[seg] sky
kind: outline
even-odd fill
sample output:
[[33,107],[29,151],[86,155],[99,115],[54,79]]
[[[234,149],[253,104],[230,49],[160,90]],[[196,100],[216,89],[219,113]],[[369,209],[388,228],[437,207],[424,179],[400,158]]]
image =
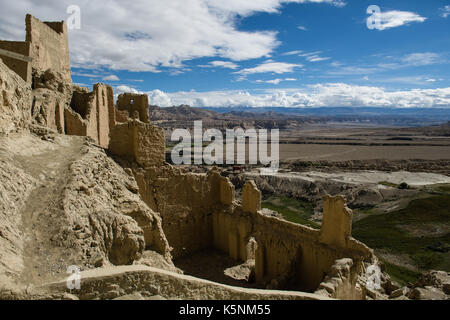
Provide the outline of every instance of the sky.
[[[229,107],[238,106],[261,107],[392,107],[399,108],[422,107],[450,107],[450,1],[440,0],[222,0],[137,0],[131,1],[109,0],[0,0],[0,39],[21,41],[25,38],[24,17],[27,12],[42,20],[49,21],[66,20],[71,27],[69,37],[73,82],[89,87],[98,82],[106,83],[114,87],[116,94],[122,92],[136,92],[149,94],[150,103],[165,107],[175,105],[186,104],[198,107]],[[67,9],[75,4],[80,10],[79,21],[73,11]]]

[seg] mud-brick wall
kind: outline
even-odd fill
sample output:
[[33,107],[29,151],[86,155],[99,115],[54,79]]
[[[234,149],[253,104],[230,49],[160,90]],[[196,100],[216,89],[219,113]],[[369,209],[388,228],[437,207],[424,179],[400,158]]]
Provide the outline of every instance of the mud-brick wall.
[[[19,75],[23,80],[27,82],[31,82],[32,67],[30,62],[17,59],[7,56],[0,54],[0,57],[3,61],[8,67]],[[9,41],[0,41],[0,49],[2,49],[28,57],[30,56],[30,49],[31,45],[29,42]]]
[[348,246],[344,248],[326,244],[321,242],[321,231],[295,224],[272,217],[265,216],[258,212],[254,213],[244,211],[240,205],[233,210],[218,212],[213,214],[213,232],[214,246],[224,252],[229,254],[232,258],[243,261],[247,259],[247,248],[250,238],[255,238],[257,245],[255,263],[255,269],[256,281],[263,285],[271,285],[272,287],[310,291],[315,290],[336,260],[347,256],[357,261],[366,258],[370,253],[368,248],[353,239],[348,239]]
[[32,101],[31,86],[27,83],[18,75],[3,63],[0,58],[0,133],[8,133],[17,129],[26,127],[26,123],[31,120],[31,107]]
[[173,249],[172,253],[175,259],[209,247],[213,247],[212,220],[213,214],[220,206],[219,200],[220,196],[220,175],[215,172],[207,175],[201,174],[183,173],[178,169],[166,164],[166,166],[135,170],[135,176],[139,186],[141,197],[153,210],[161,214],[163,229],[170,245]]
[[163,129],[152,125],[135,120],[130,120],[125,123],[120,123],[114,126],[109,135],[109,146],[108,148],[111,153],[122,157],[128,160],[136,162],[143,167],[147,167],[156,166],[160,167],[164,164],[165,158],[165,141]]
[[[57,132],[61,133],[65,133],[64,106],[65,103],[64,99],[57,95],[45,95],[46,89],[38,89],[34,91],[35,94],[33,98],[32,111],[33,117],[37,118],[36,115],[38,112],[43,119],[46,126]],[[36,92],[40,90],[44,93],[41,95],[37,95]]]
[[74,91],[70,105],[71,109],[65,110],[65,125],[66,133],[70,135],[74,135],[89,136],[98,142],[98,132],[97,109],[95,92],[78,91]]
[[113,89],[109,86],[102,84],[96,84],[93,91],[95,96],[96,114],[97,127],[98,135],[98,142],[101,147],[107,148],[109,144],[109,138],[110,128],[114,126],[115,122],[115,112],[113,96]]
[[346,250],[330,247],[319,242],[320,231],[280,220],[276,218],[266,217],[258,214],[256,218],[255,229],[255,240],[257,241],[256,266],[255,271],[258,283],[270,284],[275,279],[273,286],[278,287],[310,291],[316,289],[328,271],[330,267],[334,264],[335,260],[347,255]]
[[149,108],[148,95],[144,94],[123,93],[118,96],[117,101],[117,108],[118,110],[127,112],[129,118],[134,118],[136,112],[139,120],[146,123],[149,123]]
[[39,20],[28,14],[26,17],[26,41],[31,42],[30,55],[33,59],[32,64],[33,69],[44,71],[51,68],[54,72],[60,72],[65,80],[71,81],[71,79],[68,38],[67,28],[65,22],[50,22],[46,23]]
[[110,128],[115,126],[114,113],[113,91],[110,86],[103,84],[96,84],[92,92],[87,91],[87,89],[80,89],[73,92],[70,104],[70,109],[65,109],[65,130],[68,135],[75,135],[88,136],[95,140],[101,147],[108,149],[110,137]]

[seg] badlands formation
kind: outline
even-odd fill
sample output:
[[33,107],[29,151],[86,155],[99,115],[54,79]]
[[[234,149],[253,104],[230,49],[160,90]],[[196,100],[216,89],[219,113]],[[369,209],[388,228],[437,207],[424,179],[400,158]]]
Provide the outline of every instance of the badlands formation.
[[[323,220],[321,229],[317,230],[263,214],[261,210],[261,194],[253,181],[248,179],[243,188],[241,201],[235,200],[235,186],[215,168],[204,174],[188,173],[165,162],[165,139],[163,130],[152,124],[149,116],[147,95],[120,94],[115,104],[113,89],[105,84],[96,84],[92,91],[71,83],[67,30],[64,22],[42,22],[27,14],[26,21],[26,42],[0,41],[0,299],[309,299],[447,299],[450,287],[448,273],[432,272],[424,275],[419,284],[402,288],[391,281],[371,249],[351,236],[352,212],[346,207],[345,198],[326,196],[323,200]],[[212,249],[233,260],[251,287],[229,285],[187,275],[173,262]],[[68,287],[69,266],[80,268],[80,287]]]

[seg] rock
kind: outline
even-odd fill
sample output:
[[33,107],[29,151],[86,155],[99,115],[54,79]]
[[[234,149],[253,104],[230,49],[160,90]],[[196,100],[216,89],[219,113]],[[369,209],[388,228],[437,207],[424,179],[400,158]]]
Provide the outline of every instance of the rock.
[[62,300],[80,300],[79,297],[78,297],[75,295],[67,293],[64,293],[62,297]]
[[409,289],[407,287],[403,287],[393,291],[390,293],[389,298],[392,299],[397,298],[401,296],[405,296],[406,297],[409,293]]
[[431,286],[438,288],[443,288],[443,285],[447,283],[447,284],[450,283],[450,274],[444,271],[431,271],[429,272],[423,273],[417,282],[414,286],[416,287],[420,287]]
[[434,287],[428,286],[424,287],[426,288],[419,288],[421,287],[415,288],[413,289],[409,297],[410,299],[419,300],[445,300],[447,299],[447,295],[442,291]]
[[448,282],[446,283],[444,283],[443,286],[443,290],[445,294],[450,295],[450,283]]
[[145,300],[143,296],[140,293],[136,292],[136,293],[129,294],[112,299],[114,300]]
[[8,134],[12,132],[25,129],[30,122],[31,118],[31,113],[32,93],[30,84],[26,83],[21,77],[7,67],[0,58],[0,134]]
[[367,297],[368,295],[371,299],[376,300],[378,295],[376,291],[369,288],[366,288]]
[[385,279],[384,283],[383,281],[381,285],[381,286],[385,291],[388,294],[392,293],[392,292],[397,290],[400,289],[400,286],[397,284],[393,282],[389,279]]

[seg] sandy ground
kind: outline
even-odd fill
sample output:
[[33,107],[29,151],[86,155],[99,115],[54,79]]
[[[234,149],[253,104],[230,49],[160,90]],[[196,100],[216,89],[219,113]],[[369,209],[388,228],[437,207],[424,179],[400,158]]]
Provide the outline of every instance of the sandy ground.
[[[389,182],[394,184],[398,184],[405,182],[412,186],[422,186],[436,184],[450,183],[450,177],[444,175],[431,173],[416,173],[403,171],[395,172],[369,171],[347,172],[326,173],[322,172],[310,171],[311,172],[296,173],[298,172],[288,173],[277,173],[276,176],[281,177],[299,179],[314,182],[320,180],[331,180],[337,182],[360,185],[365,184],[378,184],[381,182]],[[258,173],[249,173],[246,175],[251,175],[255,174],[258,175]],[[379,188],[386,188],[382,185],[379,185]]]
[[280,144],[280,161],[293,160],[304,160],[308,161],[317,160],[340,161],[357,160],[369,160],[378,159],[395,160],[418,159],[431,160],[450,159],[450,146],[376,146],[330,145],[308,144]]
[[215,249],[209,249],[175,260],[174,262],[176,266],[184,271],[184,274],[224,284],[235,286],[250,288],[260,288],[256,284],[247,282],[244,278],[248,277],[249,270],[242,265],[241,263],[230,258],[230,257]]

